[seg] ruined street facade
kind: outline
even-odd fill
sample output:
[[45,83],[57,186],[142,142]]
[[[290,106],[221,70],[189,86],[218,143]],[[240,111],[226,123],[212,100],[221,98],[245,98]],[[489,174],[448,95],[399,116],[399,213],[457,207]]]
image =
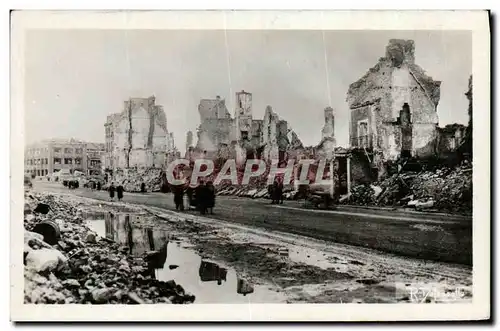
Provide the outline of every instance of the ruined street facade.
[[350,147],[368,150],[372,165],[379,169],[379,178],[384,175],[385,161],[395,161],[402,157],[428,157],[435,154],[435,146],[438,133],[438,121],[437,108],[440,98],[440,81],[436,81],[425,74],[424,70],[415,63],[415,45],[413,40],[405,40],[391,39],[387,45],[385,57],[380,58],[378,63],[368,71],[368,73],[349,87],[347,98],[351,114],[350,133]]
[[105,167],[109,169],[123,169],[136,167],[140,168],[155,167],[160,168],[164,166],[167,160],[167,152],[175,153],[173,142],[173,136],[167,131],[167,121],[163,106],[156,105],[154,96],[146,98],[131,98],[124,102],[124,107],[121,113],[113,114],[108,116],[105,126],[106,138],[106,149],[107,155],[105,163]]
[[288,151],[302,148],[302,143],[295,132],[291,129],[286,121],[279,118],[270,105],[266,107],[264,119],[255,119],[253,115],[252,100],[252,94],[243,90],[235,93],[235,109],[233,118],[226,106],[226,101],[218,96],[214,99],[201,99],[198,108],[201,123],[198,129],[198,138],[196,146],[192,148],[192,136],[188,134],[186,146],[186,154],[190,157],[194,154],[205,157],[235,158],[238,164],[242,164],[248,159],[259,158],[268,161],[275,159],[284,160]]

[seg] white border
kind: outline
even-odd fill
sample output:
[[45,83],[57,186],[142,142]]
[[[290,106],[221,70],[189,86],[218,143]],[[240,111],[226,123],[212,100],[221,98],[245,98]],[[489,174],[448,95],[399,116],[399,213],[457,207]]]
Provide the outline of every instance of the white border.
[[[240,321],[244,320],[261,321],[327,321],[422,320],[455,320],[488,318],[490,314],[489,296],[490,292],[490,167],[490,61],[489,26],[487,12],[447,12],[423,11],[375,12],[363,11],[323,12],[311,11],[293,12],[271,11],[215,12],[214,11],[162,12],[95,13],[79,11],[75,12],[31,12],[15,13],[12,18],[11,73],[11,266],[11,319],[18,321],[58,320],[65,321],[83,320],[94,321],[120,320],[127,321]],[[79,306],[23,305],[23,267],[21,263],[23,227],[23,196],[22,181],[23,171],[24,125],[23,79],[24,47],[23,30],[34,28],[66,29],[70,28],[91,29],[221,29],[225,26],[229,29],[269,29],[410,30],[421,29],[472,30],[473,34],[474,118],[474,212],[473,283],[474,295],[472,304],[427,305],[395,304],[362,305],[337,304],[249,305],[196,305],[180,306],[176,305],[120,306]]]

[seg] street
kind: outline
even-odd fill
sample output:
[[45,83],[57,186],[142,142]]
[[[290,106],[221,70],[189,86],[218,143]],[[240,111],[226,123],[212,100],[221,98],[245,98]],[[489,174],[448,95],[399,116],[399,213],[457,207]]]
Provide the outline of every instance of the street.
[[[302,209],[299,201],[285,201],[283,205],[271,205],[268,200],[253,199],[218,196],[214,214],[206,216],[214,219],[264,229],[295,234],[337,243],[363,247],[407,257],[468,265],[472,265],[472,219],[468,217],[410,213],[382,210],[369,210],[360,208],[339,206],[338,210],[328,211]],[[126,193],[122,202],[156,207],[169,210],[175,210],[172,194],[159,193]],[[34,181],[34,188],[39,191],[69,193],[78,196],[102,200],[110,200],[106,191],[93,191],[83,188],[69,190],[60,183],[41,181]],[[196,215],[196,211],[186,211],[185,213]]]

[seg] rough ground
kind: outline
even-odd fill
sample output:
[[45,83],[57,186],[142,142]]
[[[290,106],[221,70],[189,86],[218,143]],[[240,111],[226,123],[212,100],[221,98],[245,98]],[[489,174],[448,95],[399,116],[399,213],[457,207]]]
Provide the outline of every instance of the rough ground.
[[[134,226],[161,228],[169,234],[171,240],[175,239],[188,244],[202,257],[217,262],[234,270],[256,287],[264,288],[277,298],[285,302],[330,302],[413,302],[416,298],[408,288],[422,284],[432,288],[432,293],[418,298],[426,302],[458,301],[471,300],[472,284],[471,268],[464,266],[406,258],[359,247],[344,245],[282,232],[275,228],[271,231],[262,228],[259,224],[248,226],[198,216],[187,213],[181,214],[148,205],[143,207],[159,218],[153,220],[150,218]],[[72,192],[68,199],[75,199],[89,205],[126,206],[130,204],[112,203],[75,197]],[[436,224],[412,224],[423,228],[419,231],[425,231]],[[257,292],[248,297],[250,301]]]
[[[215,213],[211,218],[226,222],[277,231],[281,231],[333,242],[369,248],[400,255],[444,262],[472,265],[472,217],[410,213],[386,210],[370,210],[339,206],[338,210],[331,211],[309,210],[303,209],[300,202],[288,201],[279,206],[271,205],[268,200],[238,198],[221,196],[217,197]],[[125,193],[124,202],[174,210],[173,198],[171,194],[153,193],[142,194],[138,193]],[[58,183],[36,182],[35,186],[41,190],[65,193],[102,200],[109,200],[107,193],[103,191],[95,192],[83,189],[69,191]]]
[[[152,278],[145,259],[127,254],[128,248],[98,237],[85,223],[83,213],[94,210],[112,212],[118,212],[115,206],[84,203],[81,201],[57,196],[28,192],[25,197],[24,274],[25,282],[24,293],[25,303],[46,304],[85,304],[89,303],[96,304],[114,303],[120,304],[159,303],[186,303],[193,302],[195,298],[174,282],[163,282]],[[41,230],[36,227],[44,221],[50,221],[57,224],[61,232],[59,239],[49,229]],[[50,206],[51,210],[45,215],[37,211],[42,204]],[[122,206],[121,210],[132,212],[137,209]],[[49,238],[57,238],[57,242],[51,242]]]

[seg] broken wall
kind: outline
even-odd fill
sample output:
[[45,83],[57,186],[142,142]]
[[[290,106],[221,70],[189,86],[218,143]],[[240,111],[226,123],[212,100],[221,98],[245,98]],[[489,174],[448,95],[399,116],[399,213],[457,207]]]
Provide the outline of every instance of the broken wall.
[[333,138],[335,137],[334,130],[334,113],[333,108],[329,107],[326,107],[324,111],[325,123],[322,130],[322,139],[329,138]]
[[401,127],[397,121],[404,104],[408,103],[411,116],[411,152],[413,156],[420,157],[432,156],[435,152],[438,119],[436,110],[440,94],[439,89],[440,83],[427,76],[421,68],[414,64],[414,42],[410,40],[390,40],[386,50],[386,57],[380,59],[378,63],[364,76],[349,87],[347,99],[351,110],[350,138],[352,146],[358,146],[358,134],[359,122],[365,120],[368,124],[369,145],[373,146],[374,150],[382,150],[383,159],[390,160],[396,159],[400,155],[403,142]]
[[114,149],[112,153],[113,165],[116,168],[160,166],[164,164],[168,142],[168,134],[166,126],[166,117],[162,106],[156,105],[154,96],[147,98],[132,98],[124,102],[124,110],[119,116],[113,115],[114,122],[112,126],[113,130],[113,139]]

